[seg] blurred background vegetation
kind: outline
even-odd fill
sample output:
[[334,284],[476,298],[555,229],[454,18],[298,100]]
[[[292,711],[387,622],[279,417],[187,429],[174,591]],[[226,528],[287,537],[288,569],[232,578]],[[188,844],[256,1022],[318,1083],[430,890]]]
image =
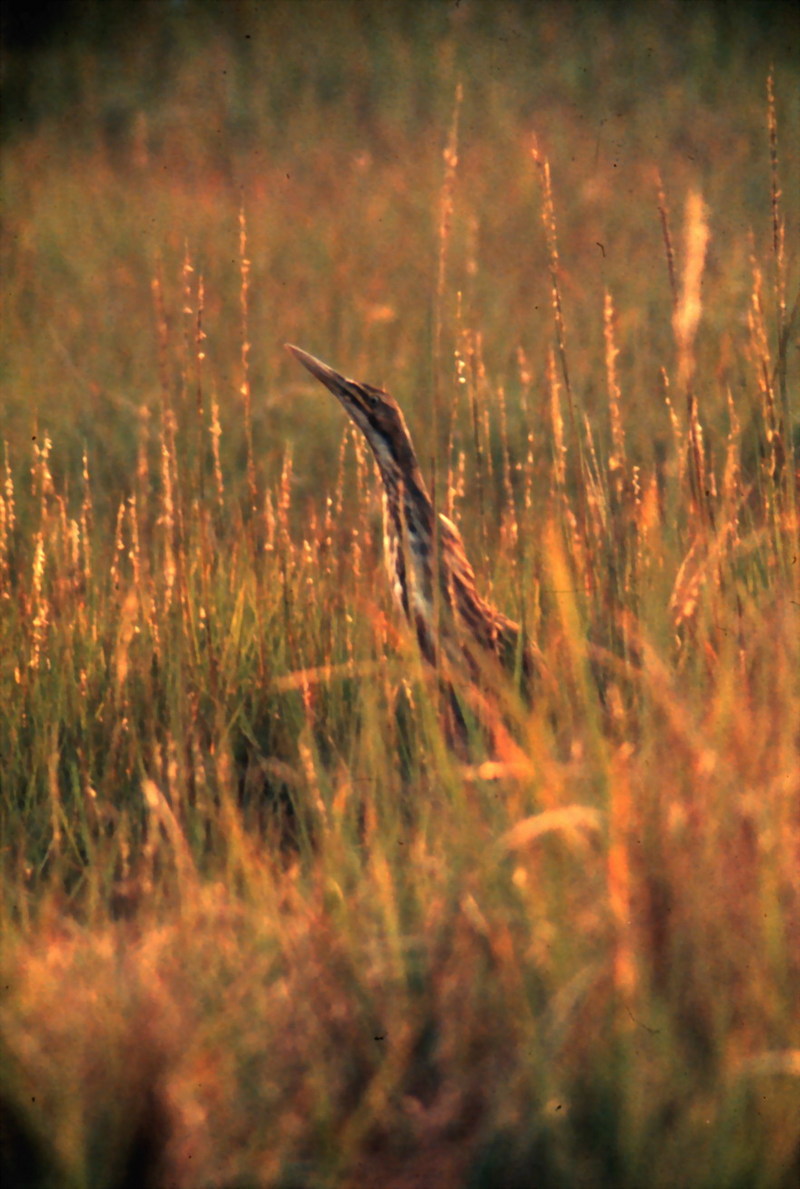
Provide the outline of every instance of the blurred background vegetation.
[[725,389],[742,387],[725,345],[744,315],[751,285],[749,255],[771,239],[764,80],[774,62],[785,195],[798,192],[797,19],[788,6],[655,5],[390,3],[163,0],[131,5],[87,2],[6,6],[3,97],[3,430],[15,466],[22,465],[34,422],[53,435],[55,469],[77,475],[85,445],[113,506],[134,458],[141,409],[154,406],[160,383],[149,285],[161,269],[170,326],[179,322],[184,254],[205,280],[209,376],[219,398],[228,460],[240,460],[239,210],[247,216],[251,267],[250,356],[256,459],[261,479],[276,475],[287,441],[296,446],[298,483],[330,481],[340,420],[330,402],[304,394],[281,344],[294,340],[350,373],[390,384],[408,408],[412,430],[424,426],[435,365],[432,354],[442,160],[458,81],[463,83],[459,155],[443,311],[445,360],[452,358],[459,291],[462,325],[480,329],[488,369],[511,393],[512,443],[520,441],[518,347],[523,347],[540,386],[551,328],[546,248],[539,218],[539,190],[530,150],[534,133],[552,165],[573,383],[591,416],[603,398],[594,379],[602,349],[602,292],[609,287],[619,313],[621,361],[636,456],[647,458],[668,433],[658,375],[670,349],[670,293],[656,202],[658,170],[677,225],[688,188],[700,189],[710,209],[712,235],[700,346],[720,362],[716,386],[704,399],[709,418],[723,410]]

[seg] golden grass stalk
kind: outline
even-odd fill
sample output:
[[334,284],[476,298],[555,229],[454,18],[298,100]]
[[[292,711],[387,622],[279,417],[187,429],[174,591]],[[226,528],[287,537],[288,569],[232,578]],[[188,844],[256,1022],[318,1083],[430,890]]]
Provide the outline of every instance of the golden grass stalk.
[[[591,566],[593,587],[597,586],[597,567],[596,560],[600,555],[600,547],[608,528],[610,513],[605,485],[602,480],[600,465],[595,445],[591,422],[588,416],[585,412],[583,416],[586,442],[585,467],[584,469],[588,519],[585,531],[587,536],[593,541],[593,547],[588,553],[588,560]],[[612,471],[609,463],[608,470]]]
[[220,457],[219,443],[222,433],[219,415],[219,405],[216,394],[212,393],[211,400],[211,418],[209,433],[211,440],[217,511],[222,514],[224,506],[224,483]]
[[633,797],[629,768],[629,762],[634,750],[633,743],[626,742],[617,751],[610,766],[609,793],[609,842],[607,860],[607,873],[609,902],[615,929],[615,938],[613,960],[614,982],[623,1003],[628,1009],[636,993],[638,978],[633,934],[634,910],[633,900],[634,888],[629,850],[633,834]]
[[13,477],[11,471],[8,442],[4,442],[4,463],[5,471],[2,494],[0,494],[0,594],[4,597],[10,597],[10,585],[11,573],[10,566],[11,550],[16,521],[15,498]]
[[[458,163],[458,138],[459,116],[464,92],[460,81],[456,87],[453,115],[447,144],[443,153],[444,174],[440,196],[438,231],[437,279],[436,288],[433,345],[433,365],[434,387],[432,409],[430,472],[430,491],[434,514],[433,519],[432,630],[434,639],[438,638],[441,609],[440,600],[438,532],[439,528],[439,502],[437,464],[441,407],[442,367],[441,354],[447,269],[447,253],[450,237],[454,206],[455,187]],[[449,458],[446,463],[445,476],[449,473]],[[445,438],[450,439],[450,426]],[[452,422],[452,401],[449,407]]]
[[[437,272],[435,298],[434,337],[433,345],[434,391],[432,430],[432,442],[434,451],[438,444],[438,433],[441,402],[441,352],[444,316],[444,308],[447,274],[447,259],[454,209],[455,191],[458,163],[458,140],[460,111],[463,98],[463,89],[460,81],[456,87],[452,119],[447,143],[443,152],[444,174],[440,193],[437,244]],[[431,493],[436,499],[435,488]]]
[[660,173],[657,173],[657,202],[665,250],[672,302],[674,312],[677,308],[679,299],[675,257],[669,219],[669,212]]
[[5,470],[3,487],[6,516],[6,524],[9,535],[13,534],[16,525],[14,483],[11,468],[8,443],[4,442],[4,464]]
[[502,475],[505,506],[501,531],[503,535],[504,543],[508,545],[510,557],[515,564],[517,560],[517,547],[520,531],[512,477],[512,466],[509,446],[505,390],[502,385],[497,387],[497,401],[499,413],[500,433],[502,456]]
[[[565,326],[558,279],[559,261],[557,226],[549,160],[539,152],[538,143],[534,137],[531,153],[538,170],[543,193],[542,218],[546,238],[551,285],[551,296],[556,332],[556,339],[565,385],[570,403],[572,398],[567,366]],[[574,407],[572,413],[574,418]]]
[[181,310],[183,333],[181,359],[182,398],[187,397],[189,386],[189,374],[194,352],[192,344],[193,330],[192,278],[194,273],[194,269],[191,259],[188,241],[184,241],[184,254],[181,272],[182,304]]
[[88,456],[87,448],[84,448],[82,459],[82,496],[80,518],[80,530],[83,560],[83,576],[84,586],[86,591],[90,590],[92,575],[92,546],[90,534],[93,520],[93,511]]
[[142,510],[146,509],[149,503],[150,477],[149,447],[151,413],[146,403],[142,403],[138,407],[136,482],[136,489]]
[[475,461],[475,483],[481,543],[485,551],[487,538],[485,485],[487,481],[487,467],[486,460],[489,455],[488,444],[485,440],[481,414],[481,396],[480,381],[482,373],[477,337],[471,330],[465,328],[463,353],[465,360],[465,376],[471,416],[472,439]]
[[38,504],[40,526],[44,527],[47,517],[49,501],[55,492],[52,476],[49,465],[49,460],[53,442],[45,431],[41,444],[38,431],[33,434],[33,460],[31,469],[32,493]]
[[462,291],[458,289],[456,297],[455,338],[453,352],[454,374],[453,372],[454,386],[453,396],[450,405],[450,415],[446,449],[447,467],[447,485],[445,495],[445,513],[450,519],[454,519],[456,498],[455,481],[453,470],[456,449],[457,427],[456,414],[462,391],[467,395],[469,388],[468,363],[465,352],[468,334],[464,320]]
[[10,573],[9,557],[10,553],[9,511],[5,497],[0,494],[0,595],[4,598],[10,597],[9,585]]
[[764,497],[768,502],[772,492],[777,498],[779,508],[781,505],[781,487],[786,456],[781,411],[776,402],[773,381],[772,361],[763,303],[763,276],[754,256],[751,256],[753,285],[748,313],[752,359],[760,397],[761,409],[768,455],[767,460],[769,483],[764,486]]
[[586,534],[588,527],[588,493],[582,441],[582,436],[579,432],[575,398],[569,374],[566,339],[566,331],[559,277],[560,268],[556,214],[549,161],[540,151],[535,136],[530,153],[539,173],[543,196],[542,207],[542,219],[546,238],[551,291],[551,301],[554,320],[556,343],[567,400],[571,430],[577,454],[578,470],[577,492],[579,519],[579,532]]
[[291,504],[291,495],[293,468],[292,449],[287,447],[284,454],[277,500],[277,523],[282,547],[288,559],[292,552],[292,544],[289,519]]
[[543,193],[542,220],[546,237],[551,286],[551,297],[556,333],[556,341],[570,412],[575,440],[578,439],[574,400],[568,372],[566,345],[566,334],[559,280],[559,256],[557,226],[549,160],[540,151],[534,137],[531,154],[539,173]]
[[197,420],[197,490],[199,501],[203,504],[205,497],[205,421],[204,398],[204,369],[206,358],[204,344],[207,337],[203,327],[205,296],[204,278],[201,273],[197,281],[195,308],[192,312],[191,300],[191,291],[189,287],[185,309],[188,316],[194,313],[190,350],[193,356],[195,409]]
[[550,413],[553,438],[553,467],[552,474],[553,490],[559,500],[564,500],[566,493],[566,470],[567,448],[564,436],[564,426],[560,398],[560,387],[556,370],[554,353],[551,346],[548,351],[547,362],[547,377],[550,396]]
[[673,318],[673,326],[678,358],[678,384],[681,390],[688,393],[691,389],[696,365],[694,350],[695,339],[702,312],[701,286],[708,244],[710,236],[703,199],[699,192],[690,190],[686,203],[684,230],[684,259],[680,291]]
[[778,132],[774,87],[774,73],[771,68],[767,78],[767,119],[769,138],[770,160],[771,206],[773,241],[773,254],[775,274],[775,292],[778,315],[778,338],[782,341],[786,325],[786,270],[785,247],[785,222],[781,213],[781,202],[782,194],[779,177]]
[[126,510],[126,504],[123,498],[118,505],[114,534],[114,548],[110,568],[110,580],[112,591],[118,591],[120,584],[120,563],[125,551],[125,545],[123,533],[123,526]]
[[163,531],[162,537],[163,543],[163,603],[165,611],[171,606],[177,571],[177,567],[174,542],[175,536],[175,504],[173,496],[171,457],[167,436],[163,431],[160,438],[160,453],[162,490],[161,495],[161,514],[160,521]]
[[42,660],[42,651],[46,639],[48,623],[50,619],[50,607],[44,588],[44,579],[46,563],[46,555],[44,529],[40,528],[36,535],[32,575],[31,593],[32,617],[29,666],[34,672],[38,669]]
[[[777,380],[781,408],[780,417],[785,426],[786,436],[783,446],[789,457],[789,471],[794,470],[796,450],[791,429],[793,421],[789,387],[787,383],[787,359],[790,335],[797,316],[800,294],[796,298],[790,315],[787,311],[786,221],[781,208],[782,192],[779,176],[778,131],[774,84],[774,72],[771,68],[767,81],[767,118],[770,148],[771,200],[775,303],[777,308],[777,358],[772,379],[773,384]],[[795,486],[790,476],[788,482],[788,505],[796,516],[797,493]]]
[[[573,567],[564,548],[563,532],[564,526],[552,514],[546,520],[543,532],[543,552],[549,586],[554,596],[557,618],[568,664],[563,676],[572,682],[578,691],[581,705],[588,709],[594,703],[587,684],[585,636],[581,620],[580,608]],[[578,553],[574,560],[580,573],[583,559],[573,527],[572,534],[573,548],[578,548]]]
[[621,394],[616,363],[619,352],[615,340],[613,299],[607,289],[604,298],[604,328],[606,377],[610,416],[612,449],[609,456],[608,468],[618,507],[621,505],[627,482],[627,470],[624,429],[621,410]]
[[134,492],[128,497],[128,517],[130,528],[130,542],[129,559],[131,563],[134,584],[137,590],[142,591],[142,561],[136,493]]
[[722,496],[726,519],[731,520],[734,525],[732,543],[734,547],[738,544],[738,519],[739,507],[743,497],[741,475],[741,428],[730,388],[726,392],[729,418],[729,430],[727,439],[725,463],[722,482]]
[[688,422],[689,468],[694,506],[701,527],[713,526],[713,512],[709,496],[709,485],[698,402],[694,387],[694,377],[696,368],[695,341],[702,312],[701,284],[710,234],[702,195],[692,190],[687,197],[684,230],[684,258],[680,292],[673,316],[673,329],[677,353],[677,380],[680,391],[685,394]]
[[175,433],[176,425],[172,409],[169,374],[169,335],[164,298],[160,264],[151,281],[158,340],[161,411],[159,430],[159,470],[161,481],[161,500],[159,520],[162,530],[163,555],[162,568],[163,583],[162,596],[165,609],[171,606],[177,572],[175,547],[176,535],[176,505],[174,487],[174,469],[176,464],[175,443]]
[[249,339],[249,279],[251,263],[247,253],[247,229],[243,205],[239,212],[240,299],[241,329],[241,352],[240,357],[241,369],[240,394],[243,400],[245,437],[247,454],[247,481],[251,512],[255,515],[257,508],[257,491],[255,466],[253,449],[251,395],[249,364],[249,357],[251,346]]

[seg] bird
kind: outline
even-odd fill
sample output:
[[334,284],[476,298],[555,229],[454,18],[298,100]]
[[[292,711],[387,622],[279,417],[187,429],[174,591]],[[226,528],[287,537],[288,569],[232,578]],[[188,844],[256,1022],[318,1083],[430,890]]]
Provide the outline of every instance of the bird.
[[[395,603],[414,631],[423,659],[439,671],[444,663],[465,675],[470,683],[496,683],[498,670],[517,675],[524,690],[528,686],[534,670],[534,656],[518,624],[494,607],[478,593],[475,574],[458,527],[442,513],[436,514],[401,407],[386,390],[347,378],[302,348],[286,343],[287,350],[334,395],[364,435],[377,464],[383,487],[383,540],[385,561]],[[460,727],[464,727],[463,717],[456,709]]]

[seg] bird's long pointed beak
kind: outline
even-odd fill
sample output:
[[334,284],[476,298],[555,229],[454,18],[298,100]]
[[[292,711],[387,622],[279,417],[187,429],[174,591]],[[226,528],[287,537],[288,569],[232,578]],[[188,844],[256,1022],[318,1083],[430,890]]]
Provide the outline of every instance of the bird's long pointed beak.
[[286,343],[286,347],[304,366],[311,374],[321,382],[335,395],[340,396],[342,392],[351,393],[354,381],[347,379],[316,357],[296,346]]

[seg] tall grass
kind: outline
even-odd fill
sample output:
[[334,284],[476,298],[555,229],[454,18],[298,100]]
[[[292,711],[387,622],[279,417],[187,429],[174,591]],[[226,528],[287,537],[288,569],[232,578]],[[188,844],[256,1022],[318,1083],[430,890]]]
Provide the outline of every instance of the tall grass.
[[[0,831],[2,835],[2,1162],[11,1182],[47,1185],[324,1186],[790,1186],[800,1171],[800,658],[797,490],[796,225],[788,205],[798,159],[782,148],[797,108],[783,62],[757,79],[735,40],[709,68],[716,30],[705,8],[687,24],[681,61],[666,7],[609,24],[595,14],[571,40],[556,8],[526,22],[516,7],[398,10],[379,30],[343,5],[266,11],[246,6],[253,45],[179,14],[155,23],[167,67],[149,96],[147,40],[133,38],[110,81],[102,58],[78,46],[71,126],[44,112],[37,130],[6,142],[5,458],[0,506]],[[532,707],[504,695],[506,730],[464,762],[448,750],[432,682],[391,605],[382,568],[376,474],[361,439],[280,350],[297,340],[349,374],[389,385],[403,403],[443,508],[462,526],[484,593],[523,621],[542,658]]]

